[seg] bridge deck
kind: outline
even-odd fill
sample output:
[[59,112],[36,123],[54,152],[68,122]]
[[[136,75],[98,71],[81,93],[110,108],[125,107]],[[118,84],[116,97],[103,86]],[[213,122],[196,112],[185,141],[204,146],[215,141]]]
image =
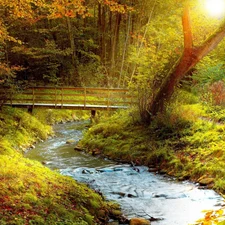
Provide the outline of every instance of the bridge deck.
[[42,103],[4,103],[5,106],[9,106],[23,108],[42,108],[59,109],[69,109],[86,110],[113,110],[122,109],[126,109],[129,107],[127,106],[109,105],[110,106],[102,105],[91,105],[73,104],[60,104]]
[[41,108],[64,109],[91,110],[108,110],[127,109],[130,105],[134,103],[133,98],[128,89],[110,88],[101,88],[79,87],[30,87],[22,91],[15,93],[11,90],[6,88],[4,89],[0,89],[0,101],[4,105],[15,107],[26,108]]

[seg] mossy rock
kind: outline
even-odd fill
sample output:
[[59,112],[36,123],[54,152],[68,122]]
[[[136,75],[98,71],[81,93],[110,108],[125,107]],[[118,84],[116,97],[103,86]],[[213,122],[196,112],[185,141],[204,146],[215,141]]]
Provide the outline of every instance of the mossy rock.
[[199,184],[202,186],[206,186],[212,184],[214,182],[214,178],[204,178],[199,180]]
[[122,216],[122,212],[119,210],[115,210],[114,208],[111,212],[111,214],[115,216],[116,217],[118,217]]

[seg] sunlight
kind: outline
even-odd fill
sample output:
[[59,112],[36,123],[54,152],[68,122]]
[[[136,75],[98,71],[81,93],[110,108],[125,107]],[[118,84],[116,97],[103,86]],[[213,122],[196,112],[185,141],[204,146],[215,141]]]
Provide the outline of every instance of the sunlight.
[[225,12],[225,0],[205,0],[205,7],[209,14],[213,16],[219,17],[222,16]]

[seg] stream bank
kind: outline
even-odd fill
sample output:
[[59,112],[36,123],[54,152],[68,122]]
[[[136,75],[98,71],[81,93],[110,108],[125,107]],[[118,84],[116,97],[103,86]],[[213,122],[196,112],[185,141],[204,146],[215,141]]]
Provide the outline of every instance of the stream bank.
[[[60,175],[57,171],[51,170],[37,161],[31,160],[24,158],[22,154],[26,148],[35,142],[42,143],[40,140],[47,140],[47,138],[52,132],[51,128],[45,121],[52,122],[73,119],[73,115],[70,111],[64,112],[62,111],[58,112],[48,110],[39,113],[37,117],[32,116],[23,110],[8,107],[4,107],[0,112],[0,206],[0,225],[23,225],[27,224],[50,225],[94,225],[105,224],[108,220],[110,215],[113,211],[118,209],[118,206],[107,201],[107,203],[100,195],[83,184],[78,183],[74,179]],[[57,117],[51,117],[54,113]]]
[[[161,174],[167,174],[181,181],[189,180],[200,184],[204,188],[210,188],[215,190],[222,195],[225,194],[225,124],[219,123],[212,118],[207,120],[199,119],[199,114],[195,115],[194,106],[189,105],[179,109],[182,115],[192,114],[195,120],[189,120],[176,115],[175,119],[173,114],[167,116],[156,118],[150,126],[146,127],[136,121],[132,115],[133,112],[126,112],[122,111],[115,114],[111,117],[101,121],[88,129],[83,138],[79,142],[77,147],[90,154],[106,157],[113,160],[136,165],[144,165],[148,167],[150,171],[156,171]],[[201,115],[207,112],[201,111]]]
[[201,210],[209,208],[216,209],[223,204],[223,199],[211,190],[199,190],[197,186],[189,182],[176,182],[173,178],[153,173],[149,173],[148,167],[142,166],[135,166],[133,167],[129,164],[119,163],[106,159],[99,158],[79,151],[74,151],[74,145],[83,137],[82,122],[69,123],[53,126],[56,134],[55,137],[37,145],[36,148],[27,152],[26,157],[44,162],[49,168],[58,170],[63,174],[74,178],[74,179],[87,184],[98,192],[103,194],[108,200],[112,200],[119,203],[126,218],[131,219],[135,217],[140,217],[148,220],[152,220],[151,224],[160,225],[186,225],[191,222],[193,222],[201,216]]
[[[148,126],[139,123],[137,113],[133,110],[124,112],[122,111],[115,114],[106,120],[100,120],[86,132],[83,139],[78,143],[78,147],[90,154],[97,156],[102,156],[117,161],[130,163],[137,166],[144,165],[148,167],[150,171],[171,176],[177,180],[184,182],[190,181],[198,185],[200,189],[213,189],[223,197],[225,193],[225,124],[220,121],[224,121],[224,109],[206,107],[199,104],[180,105],[179,109],[173,107],[168,114],[160,115]],[[223,202],[221,211],[211,213],[207,213],[197,224],[201,224],[207,221],[217,224],[221,221],[225,221],[225,208]]]

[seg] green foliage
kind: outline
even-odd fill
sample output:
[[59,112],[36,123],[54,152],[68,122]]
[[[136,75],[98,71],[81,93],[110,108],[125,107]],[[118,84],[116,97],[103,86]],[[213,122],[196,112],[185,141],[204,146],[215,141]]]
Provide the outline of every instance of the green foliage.
[[[193,105],[197,105],[199,102],[199,97],[191,92],[183,89],[180,89],[175,92],[173,96],[171,101],[172,103],[172,107],[177,107],[179,106],[184,107],[184,105],[189,105],[187,106],[193,108]],[[196,110],[199,110],[199,107],[196,107]],[[176,104],[175,106],[173,105]]]
[[217,60],[215,56],[208,56],[210,57],[205,57],[200,64],[196,67],[196,71],[195,72],[192,76],[194,83],[193,87],[193,91],[197,93],[202,101],[208,104],[220,105],[224,105],[225,101],[224,69],[224,63],[222,59],[218,59]]
[[210,65],[205,65],[205,68],[199,68],[197,72],[192,77],[198,84],[200,86],[204,86],[208,84],[213,84],[213,83],[224,79],[224,64],[225,63],[221,62],[215,65],[209,66]]

